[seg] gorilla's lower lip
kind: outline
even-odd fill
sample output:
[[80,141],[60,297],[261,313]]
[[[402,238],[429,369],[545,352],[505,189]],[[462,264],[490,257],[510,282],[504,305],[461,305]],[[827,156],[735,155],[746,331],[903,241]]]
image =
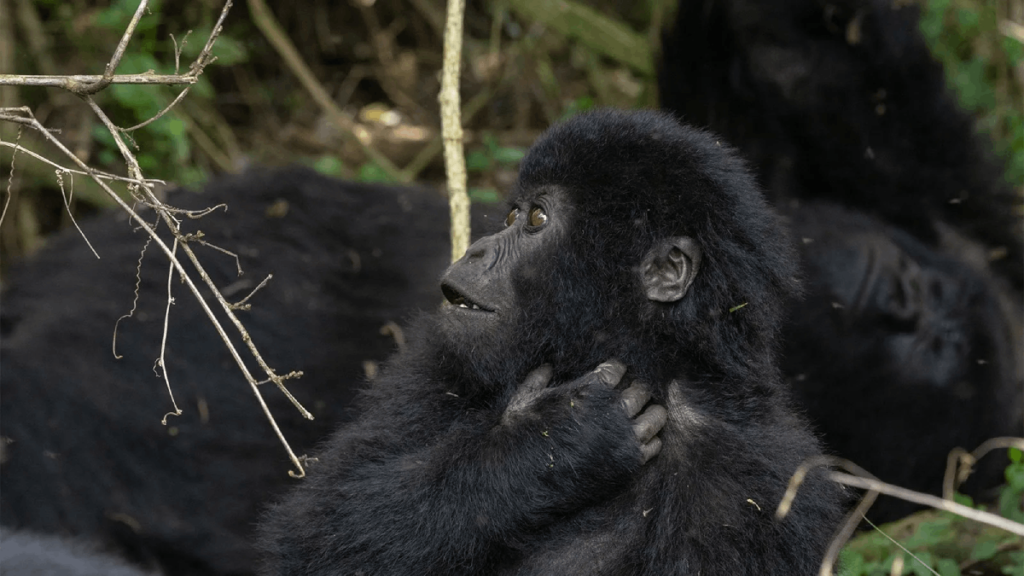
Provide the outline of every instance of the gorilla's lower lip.
[[481,304],[465,294],[450,283],[443,283],[441,287],[443,295],[450,306],[454,308],[484,312],[490,313],[494,312],[493,308],[485,304]]
[[463,303],[459,304],[450,303],[446,303],[449,308],[463,310],[471,312],[477,312],[489,314],[493,314],[493,311],[487,310],[478,306],[479,305]]

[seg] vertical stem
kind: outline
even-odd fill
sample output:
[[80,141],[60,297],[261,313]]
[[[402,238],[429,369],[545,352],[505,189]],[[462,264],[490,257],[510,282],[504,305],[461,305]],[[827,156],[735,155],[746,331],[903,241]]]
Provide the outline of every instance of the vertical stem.
[[449,0],[447,5],[441,90],[439,96],[446,171],[448,186],[451,219],[452,261],[458,260],[467,251],[470,234],[469,201],[466,186],[466,172],[461,121],[459,85],[465,0]]

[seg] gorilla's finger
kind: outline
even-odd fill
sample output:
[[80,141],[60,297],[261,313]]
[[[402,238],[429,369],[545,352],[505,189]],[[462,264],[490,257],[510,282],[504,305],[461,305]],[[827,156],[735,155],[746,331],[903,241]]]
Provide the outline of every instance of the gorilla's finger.
[[668,412],[663,406],[657,405],[652,405],[639,416],[636,418],[636,422],[633,426],[634,432],[638,440],[642,443],[647,443],[656,435],[660,432],[667,420]]
[[548,364],[544,364],[530,372],[526,377],[511,400],[510,400],[502,419],[503,423],[509,423],[514,416],[528,407],[543,391],[547,386],[553,375],[553,368]]
[[648,461],[659,453],[662,446],[662,442],[660,438],[655,437],[649,443],[641,444],[642,462],[647,463]]
[[553,367],[549,364],[544,364],[529,373],[519,387],[517,395],[534,395],[546,388],[553,375]]
[[594,373],[598,375],[602,382],[613,388],[619,383],[626,370],[626,366],[618,360],[613,358],[599,365],[595,368]]
[[622,393],[621,402],[629,418],[634,418],[648,402],[651,397],[650,389],[644,382],[635,381]]

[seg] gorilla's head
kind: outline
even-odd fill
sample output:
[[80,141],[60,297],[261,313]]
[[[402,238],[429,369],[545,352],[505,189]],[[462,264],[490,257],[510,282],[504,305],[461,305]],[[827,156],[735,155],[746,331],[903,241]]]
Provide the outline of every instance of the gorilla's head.
[[[680,368],[739,382],[763,381],[772,370],[772,354],[784,302],[796,289],[794,254],[778,217],[767,205],[741,160],[711,134],[683,126],[664,113],[604,110],[576,117],[547,131],[534,145],[522,164],[504,230],[475,243],[445,275],[441,286],[450,305],[442,311],[445,339],[453,344],[450,356],[462,359],[461,366],[497,366],[515,381],[542,361],[553,363],[565,378],[612,356],[620,358],[639,377],[662,383],[680,375]],[[521,365],[509,366],[509,357],[515,357]]]

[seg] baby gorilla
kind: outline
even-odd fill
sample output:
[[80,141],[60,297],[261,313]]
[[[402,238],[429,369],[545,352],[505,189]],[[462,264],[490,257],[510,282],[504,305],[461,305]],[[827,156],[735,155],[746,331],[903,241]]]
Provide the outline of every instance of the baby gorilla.
[[772,517],[792,473],[804,459],[819,454],[819,445],[790,407],[779,381],[774,354],[783,301],[796,290],[794,254],[775,216],[740,161],[710,135],[681,126],[662,113],[602,111],[577,117],[546,132],[524,159],[505,230],[477,241],[440,282],[448,304],[411,327],[409,347],[397,354],[363,398],[363,415],[333,436],[299,488],[269,512],[261,528],[267,574],[807,574],[815,571],[840,515],[841,490],[814,473],[807,479],[790,515],[780,522]]

